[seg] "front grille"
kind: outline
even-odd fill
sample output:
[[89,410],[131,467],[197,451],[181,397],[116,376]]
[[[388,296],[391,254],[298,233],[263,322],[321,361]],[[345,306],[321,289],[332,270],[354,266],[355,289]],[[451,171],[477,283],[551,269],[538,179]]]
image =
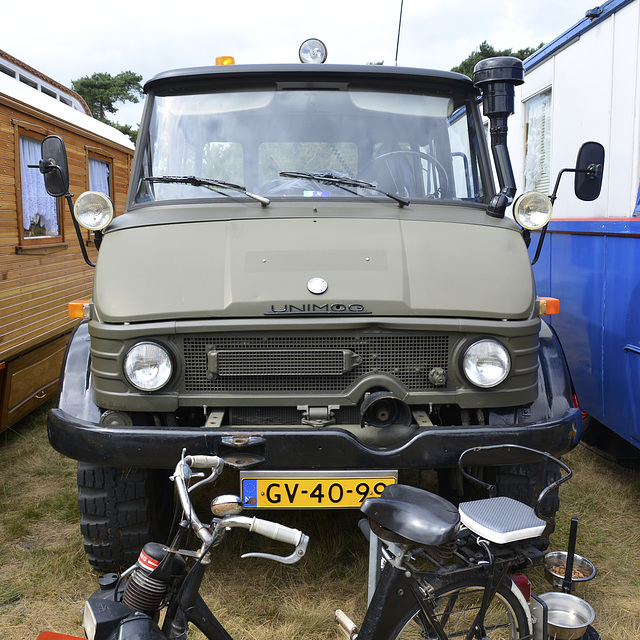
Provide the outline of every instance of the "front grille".
[[341,393],[361,378],[375,374],[393,375],[409,392],[435,388],[429,380],[429,372],[436,367],[448,372],[449,364],[450,336],[441,334],[373,334],[359,333],[335,335],[304,334],[252,336],[232,335],[187,336],[180,339],[184,360],[184,392],[217,394],[268,393]]
[[342,375],[345,371],[345,350],[329,350],[325,349],[311,350],[292,349],[284,350],[280,349],[264,350],[236,350],[209,351],[209,361],[213,360],[215,354],[215,368],[210,366],[218,376],[276,376],[280,375],[291,376],[316,375]]

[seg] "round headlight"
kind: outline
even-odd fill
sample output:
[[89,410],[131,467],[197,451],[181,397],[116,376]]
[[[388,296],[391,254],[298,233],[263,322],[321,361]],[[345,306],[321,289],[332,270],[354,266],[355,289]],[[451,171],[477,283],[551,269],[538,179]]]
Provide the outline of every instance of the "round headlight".
[[503,382],[509,373],[511,364],[508,350],[501,343],[491,339],[482,339],[472,344],[465,352],[462,362],[464,374],[471,383],[479,387],[487,388],[496,386]]
[[140,342],[132,347],[128,352],[124,360],[124,372],[127,379],[135,388],[145,391],[156,391],[166,385],[171,378],[173,367],[170,355],[166,349],[156,343],[148,342]]
[[114,214],[113,205],[108,196],[101,192],[95,191],[88,191],[81,194],[76,200],[74,208],[74,214],[79,224],[85,228],[94,231],[100,230],[106,227],[112,221]]
[[552,213],[552,204],[549,197],[536,191],[523,194],[516,200],[513,206],[513,214],[516,221],[524,228],[530,230],[539,229],[543,227],[550,221]]
[[327,49],[323,42],[317,39],[313,38],[303,42],[299,50],[299,57],[301,62],[306,63],[315,63],[317,64],[325,62],[327,57]]

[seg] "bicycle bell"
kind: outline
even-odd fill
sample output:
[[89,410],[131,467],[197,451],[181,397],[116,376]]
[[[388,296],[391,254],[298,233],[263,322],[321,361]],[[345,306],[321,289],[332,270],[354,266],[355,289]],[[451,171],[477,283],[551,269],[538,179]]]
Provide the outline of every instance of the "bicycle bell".
[[219,517],[223,517],[229,515],[237,515],[241,513],[243,509],[243,504],[239,496],[231,495],[221,495],[214,499],[211,504],[211,510],[214,516]]

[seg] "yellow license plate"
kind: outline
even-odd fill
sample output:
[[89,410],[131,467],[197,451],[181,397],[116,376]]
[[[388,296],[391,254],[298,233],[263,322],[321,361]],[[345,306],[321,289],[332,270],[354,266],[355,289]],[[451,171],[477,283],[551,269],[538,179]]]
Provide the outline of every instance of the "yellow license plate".
[[379,496],[386,486],[397,482],[397,471],[371,472],[346,471],[342,472],[254,472],[246,471],[240,473],[241,494],[245,508],[278,508],[301,509],[336,508],[359,508],[365,498]]

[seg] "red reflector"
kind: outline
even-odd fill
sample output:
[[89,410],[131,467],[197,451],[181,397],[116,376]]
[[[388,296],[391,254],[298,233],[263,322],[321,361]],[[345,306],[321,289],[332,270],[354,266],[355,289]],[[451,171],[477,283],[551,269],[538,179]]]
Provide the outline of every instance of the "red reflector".
[[[580,405],[578,399],[577,394],[574,393],[572,396],[573,403],[573,407],[576,408],[580,408]],[[583,420],[585,420],[588,416],[588,414],[583,410],[581,410],[581,415]]]
[[86,640],[86,638],[82,638],[77,636],[73,636],[65,634],[50,631],[46,631],[41,633],[37,638],[37,640]]
[[531,584],[528,578],[523,574],[515,574],[510,577],[514,583],[519,589],[528,603],[531,599]]

